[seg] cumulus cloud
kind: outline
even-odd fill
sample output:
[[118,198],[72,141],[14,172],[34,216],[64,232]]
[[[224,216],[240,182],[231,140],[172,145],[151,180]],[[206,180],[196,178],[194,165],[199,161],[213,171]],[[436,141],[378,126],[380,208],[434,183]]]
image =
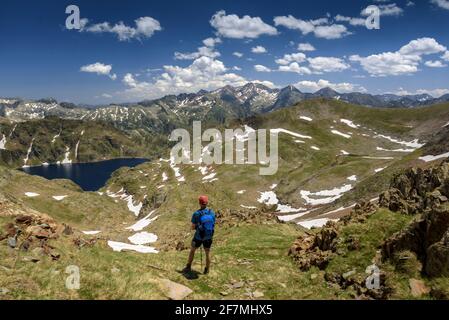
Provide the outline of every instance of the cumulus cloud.
[[425,65],[432,68],[442,68],[448,66],[446,65],[441,61],[437,60],[435,61],[427,61],[426,60]]
[[[287,72],[292,72],[304,75],[313,74],[320,74],[328,72],[340,72],[351,67],[341,59],[334,57],[321,57],[307,58],[305,54],[301,52],[298,53],[286,54],[282,57],[284,58],[276,59],[275,62],[280,65],[278,71]],[[307,63],[307,65],[300,66],[301,63]]]
[[302,66],[301,66],[296,62],[294,62],[287,65],[284,65],[280,66],[278,70],[282,72],[290,72],[297,73],[303,75],[308,75],[312,74],[312,72],[309,68]]
[[298,46],[298,51],[308,52],[310,51],[314,51],[316,50],[314,46],[309,43],[299,43]]
[[81,72],[92,73],[94,73],[98,75],[104,75],[109,76],[113,81],[117,78],[116,74],[111,74],[112,69],[112,65],[108,65],[101,63],[98,62],[93,64],[82,66],[80,69]]
[[309,63],[309,67],[315,71],[315,73],[332,72],[339,72],[347,69],[351,67],[341,59],[340,58],[330,57],[316,57],[314,58],[308,58],[307,60]]
[[274,60],[276,63],[282,65],[287,65],[293,62],[296,62],[301,63],[305,61],[306,61],[306,56],[304,53],[300,52],[299,53],[287,54],[284,55],[283,58]]
[[440,58],[444,59],[444,60],[449,62],[449,51],[446,51],[442,57]]
[[254,68],[257,72],[271,72],[271,69],[265,66],[261,65],[255,65]]
[[131,27],[126,25],[122,22],[112,25],[108,22],[99,23],[90,25],[88,19],[82,19],[81,27],[80,32],[101,33],[110,33],[114,34],[118,37],[119,41],[128,41],[132,39],[136,39],[140,40],[152,37],[156,31],[161,31],[162,28],[158,20],[151,17],[142,17],[135,20],[135,26]]
[[398,52],[404,55],[417,55],[417,56],[433,54],[443,52],[445,52],[447,48],[444,46],[438,43],[435,39],[431,38],[421,38],[412,41],[408,44],[402,47]]
[[434,38],[421,38],[412,41],[395,52],[386,52],[365,57],[361,57],[358,55],[354,55],[350,57],[351,61],[360,63],[364,70],[373,76],[395,76],[415,73],[419,70],[419,66],[422,61],[422,56],[427,55],[434,54],[447,51],[446,47],[440,44]]
[[213,38],[211,37],[203,40],[203,44],[207,47],[214,47],[218,44],[222,43],[222,40],[219,38]]
[[412,95],[427,94],[435,98],[438,98],[444,95],[449,94],[449,89],[438,88],[436,89],[419,89],[415,91],[409,91],[402,88],[398,88],[400,89],[394,93],[401,96]]
[[[404,10],[401,8],[395,3],[390,3],[392,4],[385,4],[377,5],[380,11],[381,16],[398,16],[402,14]],[[369,16],[370,14],[369,10],[366,9],[368,8],[366,8],[362,10],[361,15],[364,16]]]
[[242,39],[246,38],[255,39],[262,35],[275,35],[278,33],[276,28],[267,24],[259,17],[251,17],[246,15],[241,18],[237,15],[233,14],[227,15],[225,11],[221,10],[214,15],[210,21],[211,26],[215,28],[220,36],[228,38]]
[[221,54],[213,48],[212,47],[202,46],[204,47],[199,47],[197,51],[195,52],[187,53],[175,52],[175,59],[178,60],[193,60],[198,58],[202,56],[204,56],[212,58],[216,58],[220,56]]
[[341,15],[338,15],[334,17],[337,22],[346,22],[353,26],[366,26],[366,19],[364,18],[353,17],[349,17]]
[[239,58],[243,57],[243,53],[238,52],[234,52],[233,55]]
[[[126,74],[122,81],[127,88],[118,94],[126,100],[139,99],[152,99],[161,97],[170,94],[189,93],[196,92],[202,89],[207,90],[214,90],[227,85],[236,86],[241,86],[247,84],[248,80],[241,76],[229,71],[221,61],[208,57],[203,56],[193,61],[191,65],[183,67],[169,65],[164,67],[164,72],[152,82],[144,81],[139,81],[136,77],[131,74]],[[274,86],[271,82],[260,82],[267,84]]]
[[328,18],[322,18],[314,20],[306,20],[298,19],[291,15],[286,16],[278,16],[274,18],[275,25],[285,27],[289,29],[300,31],[304,35],[312,33],[318,38],[331,39],[338,39],[350,34],[351,34],[344,25],[330,23]]
[[262,46],[258,46],[254,47],[251,49],[252,53],[260,54],[265,53],[267,52],[266,48],[265,48]]
[[327,80],[320,79],[319,81],[301,81],[295,84],[298,89],[303,92],[312,92],[312,93],[324,88],[330,88],[340,93],[357,92],[366,92],[365,88],[356,84],[348,83],[333,83]]
[[432,3],[443,9],[449,10],[449,0],[431,0]]

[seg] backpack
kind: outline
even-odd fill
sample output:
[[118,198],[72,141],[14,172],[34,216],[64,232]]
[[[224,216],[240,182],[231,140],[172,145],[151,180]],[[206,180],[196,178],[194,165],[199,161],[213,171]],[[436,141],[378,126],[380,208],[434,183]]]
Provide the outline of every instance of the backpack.
[[214,217],[211,213],[210,209],[209,209],[201,211],[198,228],[199,234],[202,240],[210,239],[213,237],[214,231],[215,221]]

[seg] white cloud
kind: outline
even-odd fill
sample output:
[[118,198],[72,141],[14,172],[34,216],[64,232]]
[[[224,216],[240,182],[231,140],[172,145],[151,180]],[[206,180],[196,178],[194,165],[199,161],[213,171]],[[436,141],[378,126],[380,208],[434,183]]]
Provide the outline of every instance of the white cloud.
[[336,21],[339,22],[347,22],[351,25],[354,26],[366,26],[366,19],[364,18],[350,17],[339,15],[338,14],[335,18]]
[[444,89],[440,88],[436,89],[419,89],[415,91],[411,92],[402,88],[398,88],[400,89],[394,93],[401,96],[411,95],[426,94],[428,94],[435,98],[438,98],[444,95],[449,94],[449,89]]
[[298,51],[308,52],[310,51],[314,51],[316,50],[314,46],[309,43],[299,43],[298,46]]
[[271,68],[270,70],[268,67],[261,65],[255,65],[254,68],[257,72],[271,72]]
[[404,55],[416,55],[418,56],[438,53],[447,51],[446,47],[438,43],[435,39],[431,38],[421,38],[412,41],[408,44],[402,47],[398,52]]
[[[221,61],[208,57],[203,56],[193,61],[192,64],[184,68],[177,66],[164,66],[164,72],[152,82],[142,81],[138,81],[132,74],[128,74],[122,79],[127,88],[126,90],[118,93],[124,100],[147,99],[153,99],[170,94],[189,93],[196,92],[202,89],[207,90],[214,90],[227,85],[236,86],[241,86],[247,84],[248,80],[241,76],[229,71]],[[271,82],[260,82],[267,84],[274,86]]]
[[[378,7],[380,10],[380,14],[384,16],[398,16],[402,14],[404,10],[398,6],[397,5],[396,3],[390,3],[392,4],[378,5]],[[361,15],[364,16],[368,16],[371,14],[365,9],[362,10]]]
[[236,71],[240,71],[243,69],[237,66],[234,66],[232,69]]
[[211,37],[203,40],[203,44],[207,47],[214,47],[218,44],[222,43],[222,40],[219,38],[213,38]]
[[100,96],[103,98],[109,99],[113,97],[112,95],[105,93],[104,93]]
[[279,88],[279,86],[275,85],[273,82],[264,80],[253,80],[249,82],[254,83],[261,84],[272,89],[277,88]]
[[442,68],[448,66],[446,65],[440,61],[438,60],[435,61],[427,61],[426,60],[425,65],[432,68]]
[[238,52],[234,52],[233,55],[239,58],[243,57],[243,53]]
[[116,75],[111,73],[112,69],[112,65],[108,65],[101,63],[98,62],[93,64],[82,66],[80,69],[81,72],[92,73],[94,73],[98,75],[104,75],[109,76],[112,80],[116,80],[117,76]]
[[431,0],[431,2],[435,4],[439,7],[443,9],[449,10],[449,0]]
[[136,39],[140,40],[152,37],[156,31],[161,31],[162,28],[158,20],[151,17],[142,17],[135,20],[135,27],[126,26],[122,21],[114,25],[112,25],[108,22],[90,25],[88,19],[82,19],[81,27],[80,32],[103,33],[112,33],[116,35],[120,41],[128,41],[132,39]]
[[214,15],[210,21],[210,23],[217,31],[218,35],[228,38],[242,39],[247,38],[253,39],[263,35],[277,35],[277,29],[267,24],[259,17],[251,17],[246,15],[241,18],[234,14],[226,15],[226,11],[221,10]]
[[337,39],[341,38],[346,35],[349,35],[350,33],[344,25],[334,24],[333,25],[325,26],[318,26],[316,27],[314,32],[315,36],[319,38],[330,39]]
[[212,47],[202,46],[204,47],[197,48],[199,49],[195,52],[189,53],[185,53],[175,52],[175,59],[178,60],[193,60],[198,58],[202,56],[204,56],[212,58],[216,58],[220,56],[221,54]]
[[298,89],[303,92],[312,92],[312,93],[324,88],[330,88],[340,93],[356,92],[366,92],[365,88],[356,84],[348,83],[332,83],[327,80],[320,79],[318,82],[312,81],[301,81],[295,84]]
[[278,70],[282,72],[290,72],[297,73],[303,75],[308,75],[312,74],[312,72],[309,68],[302,66],[300,66],[297,62],[293,62],[288,65],[284,65],[280,66]]
[[328,18],[322,18],[314,20],[307,20],[298,19],[290,15],[287,16],[278,16],[274,18],[275,26],[283,26],[289,29],[296,30],[300,31],[303,35],[306,35],[312,33],[318,38],[331,39],[338,39],[350,34],[351,34],[344,25],[336,24],[330,24]]
[[[333,57],[321,57],[307,58],[305,54],[301,52],[297,53],[291,54],[286,54],[280,59],[276,59],[275,62],[280,65],[278,71],[287,72],[292,72],[300,74],[321,74],[327,72],[340,72],[351,67],[341,59]],[[302,66],[299,65],[304,62],[306,62],[309,64]]]
[[446,51],[442,57],[440,58],[444,59],[444,60],[449,62],[449,51]]
[[306,56],[304,53],[300,52],[299,53],[289,54],[285,54],[282,59],[277,59],[274,61],[278,64],[283,65],[287,65],[293,62],[297,62],[300,63],[305,61],[306,60]]
[[254,47],[251,49],[252,53],[261,54],[261,53],[265,53],[267,52],[266,48],[265,48],[262,46],[257,46],[255,47]]
[[446,51],[446,48],[440,44],[433,38],[421,38],[412,41],[395,52],[386,52],[365,57],[361,57],[357,55],[350,56],[350,60],[354,62],[359,62],[366,72],[373,76],[395,76],[415,73],[419,70],[419,66],[422,60],[422,56]]
[[343,59],[332,57],[316,57],[314,58],[308,58],[307,60],[309,63],[309,67],[315,71],[316,73],[331,72],[339,72],[347,69],[351,67],[342,60]]

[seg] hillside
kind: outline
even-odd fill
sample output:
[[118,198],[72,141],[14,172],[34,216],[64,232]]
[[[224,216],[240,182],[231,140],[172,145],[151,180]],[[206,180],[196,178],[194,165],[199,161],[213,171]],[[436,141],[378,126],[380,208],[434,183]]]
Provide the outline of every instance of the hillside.
[[156,154],[158,149],[153,146],[156,141],[163,149],[163,143],[158,142],[159,136],[142,136],[137,133],[127,134],[106,123],[75,120],[67,120],[51,117],[46,119],[14,123],[4,119],[0,121],[0,163],[12,167],[17,167],[59,163],[63,164],[81,162],[89,162],[122,157],[149,157]]
[[[164,284],[166,279],[185,285],[193,290],[190,299],[298,299],[411,298],[410,279],[424,282],[434,292],[422,294],[424,298],[442,297],[447,289],[447,278],[427,279],[414,269],[405,272],[397,269],[394,260],[382,261],[376,259],[388,282],[380,292],[361,291],[360,286],[367,268],[381,246],[398,232],[406,229],[414,217],[394,212],[396,207],[377,208],[379,194],[388,189],[394,174],[412,166],[428,167],[437,165],[444,157],[434,157],[448,152],[443,143],[449,120],[448,104],[416,109],[381,109],[360,107],[336,100],[318,99],[300,103],[294,106],[232,122],[230,127],[250,129],[266,128],[279,133],[279,170],[274,176],[259,176],[259,166],[237,165],[176,165],[170,160],[168,148],[161,150],[162,157],[133,168],[123,168],[115,172],[104,188],[95,193],[83,192],[73,183],[62,180],[49,181],[1,167],[0,183],[2,236],[0,287],[9,288],[8,298],[135,299],[167,298]],[[218,219],[211,274],[206,277],[199,275],[197,279],[187,279],[178,271],[183,267],[192,235],[188,224],[192,212],[197,209],[197,196],[204,193],[209,195]],[[32,216],[31,227],[49,223],[46,254],[39,253],[39,241],[34,239],[28,249],[23,250],[24,237],[37,228],[27,229],[19,215]],[[71,264],[77,264],[82,271],[82,289],[72,293],[64,289],[64,268]],[[341,218],[333,247],[320,246],[315,250],[316,239],[328,238],[328,228],[316,229]],[[7,248],[11,233],[17,235],[17,247]],[[306,261],[326,261],[322,266]],[[193,269],[200,270],[198,257]],[[310,251],[317,251],[319,256],[309,255]],[[302,252],[299,260],[293,252]],[[353,241],[359,249],[349,246]],[[72,230],[65,232],[65,224]]]

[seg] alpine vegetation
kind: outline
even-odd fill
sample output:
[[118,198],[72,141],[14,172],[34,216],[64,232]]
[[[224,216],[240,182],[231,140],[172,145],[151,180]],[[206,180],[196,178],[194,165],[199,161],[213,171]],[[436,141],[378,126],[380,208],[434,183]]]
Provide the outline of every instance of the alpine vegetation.
[[[223,134],[217,129],[207,129],[202,133],[200,121],[193,121],[192,138],[190,132],[185,129],[175,129],[170,136],[170,141],[176,141],[180,140],[171,150],[171,158],[174,164],[193,164],[197,165],[204,164],[209,166],[215,164],[219,165],[224,164],[231,165],[235,164],[242,165],[269,165],[259,169],[259,175],[273,175],[277,173],[278,169],[278,130],[254,129],[245,125],[245,130],[240,128],[234,129],[225,129],[223,139]],[[209,142],[204,148],[202,142]],[[267,144],[267,135],[269,138],[269,148]]]

